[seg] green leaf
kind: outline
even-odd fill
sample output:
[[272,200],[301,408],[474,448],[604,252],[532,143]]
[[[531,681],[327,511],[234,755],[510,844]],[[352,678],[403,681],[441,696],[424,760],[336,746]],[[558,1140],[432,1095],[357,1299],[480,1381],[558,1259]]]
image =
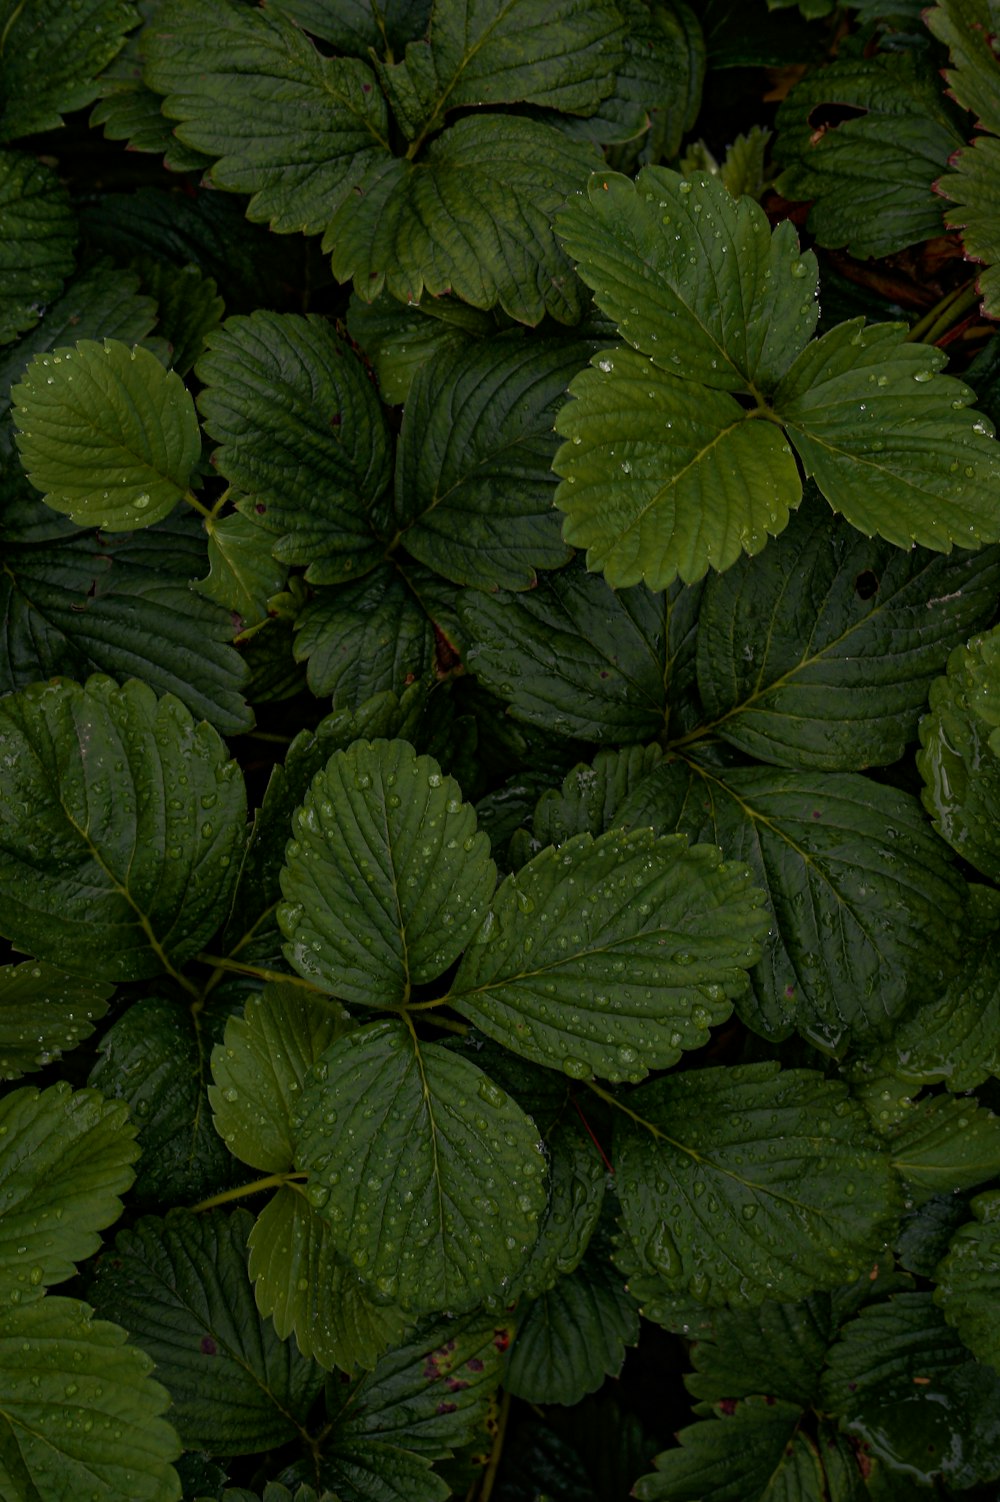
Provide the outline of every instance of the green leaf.
[[5,572],[0,584],[0,605],[2,609],[0,689],[9,692],[60,674],[82,680],[95,671],[120,678],[137,677],[158,693],[173,693],[195,715],[227,735],[250,729],[254,718],[244,698],[248,674],[244,662],[231,643],[232,625],[228,612],[215,603],[192,596],[188,580],[204,565],[204,535],[194,515],[183,513],[148,530],[110,536],[90,534],[26,547],[5,546]]
[[289,961],[301,974],[345,1000],[369,1006],[392,1006],[408,1000],[412,985],[435,980],[452,964],[480,926],[496,882],[487,836],[476,831],[475,813],[452,778],[444,777],[431,757],[419,757],[405,741],[358,741],[346,752],[336,752],[318,774],[295,817],[282,878],[284,901],[277,911]]
[[[390,406],[405,403],[415,372],[431,357],[459,352],[473,338],[495,333],[495,322],[488,314],[463,304],[427,298],[420,306],[404,305],[384,292],[369,303],[352,293],[345,321],[352,340],[364,350],[374,369],[383,401]],[[441,311],[446,308],[462,320],[454,322]]]
[[913,543],[947,552],[955,542],[966,548],[999,539],[994,493],[1000,474],[1000,458],[990,421],[971,407],[976,394],[959,380],[937,374],[947,359],[942,351],[906,341],[905,324],[864,325],[860,318],[839,325],[804,349],[775,392],[774,405],[804,466],[832,507],[866,535],[876,533],[905,550]]
[[357,1268],[378,1293],[408,1309],[465,1311],[516,1273],[535,1237],[546,1199],[540,1143],[532,1120],[473,1063],[438,1045],[419,1045],[401,1022],[385,1021],[368,1025],[333,1044],[316,1066],[314,1083],[303,1093],[296,1129],[296,1166],[312,1176],[307,1197],[332,1228],[335,1248]]
[[518,1297],[532,1299],[544,1294],[578,1267],[586,1253],[600,1216],[605,1194],[606,1174],[602,1157],[579,1121],[562,1115],[544,1139],[549,1160],[550,1200],[538,1236],[517,1286]]
[[299,1351],[325,1368],[338,1368],[345,1372],[372,1368],[386,1347],[400,1342],[409,1319],[393,1304],[374,1301],[356,1270],[341,1261],[334,1250],[331,1228],[294,1184],[279,1188],[258,1217],[249,1236],[249,1274],[254,1281],[257,1306],[262,1315],[271,1315],[277,1334],[283,1340],[294,1334]]
[[369,301],[385,288],[401,302],[418,302],[425,290],[435,296],[448,292],[477,308],[500,307],[515,320],[535,326],[546,313],[565,325],[578,322],[582,312],[581,289],[551,227],[554,214],[602,163],[596,147],[573,141],[553,125],[523,117],[487,113],[467,115],[435,138],[419,162],[386,156],[359,181],[360,193],[344,196],[334,211],[323,242],[338,281],[352,281],[357,295]]
[[843,1084],[809,1070],[781,1070],[775,1062],[754,1065],[692,1070],[650,1082],[629,1096],[630,1111],[616,1131],[615,1161],[624,1225],[645,1270],[659,1273],[676,1292],[715,1307],[731,1300],[756,1303],[770,1299],[791,1300],[855,1279],[878,1257],[901,1209],[897,1183],[886,1156],[872,1138],[863,1108],[850,1099]]
[[213,1002],[195,1016],[178,999],[150,994],[134,1002],[102,1036],[98,1058],[87,1080],[108,1098],[126,1102],[137,1129],[141,1155],[132,1196],[133,1207],[151,1211],[176,1198],[195,1200],[232,1183],[235,1165],[214,1130],[206,1102],[209,1058],[213,1042],[221,1036],[227,1013]]
[[563,1069],[571,1077],[639,1081],[652,1069],[670,1068],[686,1049],[702,1047],[711,1027],[729,1018],[732,997],[745,988],[745,972],[756,959],[767,921],[745,866],[723,863],[716,847],[688,845],[683,838],[655,836],[651,830],[610,831],[594,840],[588,833],[546,850],[504,881],[452,984],[449,1003],[492,1038],[532,1061]]
[[195,265],[176,267],[154,256],[146,256],[138,262],[144,290],[154,297],[158,308],[157,332],[169,342],[171,368],[183,376],[189,372],[203,351],[207,337],[221,322],[225,309],[225,304],[213,279],[204,276]]
[[75,1275],[77,1262],[89,1257],[100,1245],[99,1232],[118,1219],[122,1209],[120,1197],[134,1181],[131,1165],[139,1154],[125,1110],[89,1090],[72,1091],[65,1080],[44,1091],[23,1086],[0,1098],[0,1193],[4,1206],[0,1238],[0,1302],[24,1303],[42,1296],[46,1287]]
[[85,688],[64,680],[27,689],[0,702],[0,743],[7,771],[0,789],[0,886],[3,933],[16,944],[74,973],[105,980],[131,980],[157,975],[190,959],[223,918],[244,830],[246,792],[218,734],[206,724],[195,725],[188,711],[169,695],[158,701],[150,690],[134,680],[119,689],[107,679],[94,676]]
[[548,341],[510,334],[430,357],[415,374],[404,412],[396,474],[395,519],[407,551],[452,582],[486,588],[526,589],[535,585],[537,568],[560,568],[572,554],[562,540],[552,501],[555,484],[551,464],[556,445],[551,429],[571,378],[592,348],[582,342]]
[[150,1375],[154,1365],[144,1353],[125,1343],[127,1333],[115,1325],[91,1318],[90,1307],[75,1300],[51,1296],[28,1307],[4,1309],[0,1317],[0,1493],[6,1502],[24,1498],[97,1497],[100,1502],[179,1502],[182,1487],[172,1464],[182,1452],[174,1428],[162,1418],[170,1396]]
[[214,187],[252,194],[247,212],[254,222],[269,222],[275,231],[314,234],[325,228],[336,205],[364,175],[367,167],[389,159],[387,110],[368,64],[351,57],[324,57],[302,31],[282,14],[224,0],[167,0],[146,43],[145,83],[165,97],[162,113],[178,121],[177,138],[215,160],[209,176]]
[[627,0],[618,6],[627,24],[624,61],[617,74],[614,92],[604,103],[594,119],[608,121],[631,133],[638,115],[640,134],[611,153],[610,162],[618,171],[631,164],[638,153],[654,160],[668,160],[677,155],[684,134],[693,127],[700,107],[705,73],[705,46],[699,19],[685,0],[648,7],[640,0]]
[[51,355],[36,355],[20,384],[12,392],[21,458],[31,483],[44,494],[47,503],[83,526],[99,526],[108,531],[130,531],[162,521],[188,492],[193,467],[200,454],[200,437],[193,402],[175,373],[166,371],[150,351],[105,338],[103,344],[87,339]]
[[366,55],[369,48],[400,50],[426,31],[432,0],[350,0],[341,0],[333,10],[324,0],[273,0],[273,8],[291,17],[309,33],[331,43],[338,52]]
[[7,343],[37,323],[47,304],[58,294],[66,277],[73,271],[78,228],[67,192],[53,171],[31,155],[0,150],[0,211],[3,215],[4,231],[0,257],[0,344]]
[[304,1421],[323,1379],[318,1368],[302,1359],[288,1343],[282,1343],[258,1315],[246,1269],[246,1241],[252,1218],[242,1209],[227,1215],[218,1211],[196,1215],[176,1209],[164,1219],[147,1217],[116,1238],[114,1257],[102,1260],[90,1292],[98,1310],[125,1324],[131,1341],[155,1360],[157,1373],[173,1399],[171,1416],[186,1449],[205,1449],[216,1455],[254,1454],[291,1439]]
[[268,617],[268,600],[284,586],[288,571],[287,566],[275,560],[272,553],[274,537],[251,516],[233,512],[218,520],[213,518],[207,521],[209,573],[204,579],[193,581],[193,589],[215,601],[240,619],[230,623],[239,632],[263,623]]
[[933,185],[963,140],[956,113],[943,96],[932,56],[910,50],[844,58],[810,73],[794,87],[778,111],[774,158],[783,168],[775,188],[788,199],[812,200],[807,225],[821,246],[845,246],[856,258],[881,257],[942,234],[942,205]]
[[936,1193],[945,1192],[955,1193],[978,1185],[1000,1173],[1000,1119],[987,1109],[967,1100],[939,1094],[924,1100],[912,1107],[902,1121],[887,1137],[887,1146],[893,1165],[906,1185],[910,1196],[918,1205]]
[[885,1303],[867,1307],[848,1324],[829,1353],[822,1394],[824,1407],[838,1416],[846,1429],[869,1443],[873,1451],[920,1482],[939,1475],[959,1491],[996,1475],[1000,1465],[1000,1422],[997,1405],[1000,1398],[1000,1380],[990,1367],[977,1364],[934,1306],[931,1293],[900,1293]]
[[338,1502],[442,1502],[453,1494],[444,1478],[431,1470],[432,1462],[409,1451],[377,1441],[356,1440],[343,1442],[322,1467],[320,1475],[335,1482]]
[[817,504],[805,505],[760,560],[740,560],[723,577],[710,576],[699,617],[697,677],[710,728],[740,750],[777,765],[850,770],[897,761],[915,735],[932,678],[944,669],[950,650],[990,619],[998,590],[999,551],[994,549],[943,556],[916,549],[908,552],[863,537]]
[[332,708],[355,711],[377,694],[391,690],[400,694],[408,683],[422,678],[436,666],[435,627],[423,608],[417,588],[426,577],[424,569],[405,570],[387,561],[360,580],[329,590],[318,590],[295,620],[295,658],[307,662],[307,680],[313,695],[332,695]]
[[923,801],[939,833],[966,860],[995,881],[1000,873],[1000,633],[999,627],[955,648],[948,661],[947,673],[930,687],[930,713],[921,721],[917,766],[923,778]]
[[996,1190],[976,1196],[971,1205],[974,1219],[960,1226],[953,1237],[947,1254],[934,1273],[937,1283],[934,1297],[949,1324],[957,1330],[963,1342],[977,1358],[995,1369],[1000,1365],[1000,1325],[997,1296],[1000,1279],[1000,1233],[997,1219],[1000,1196]]
[[305,993],[292,984],[276,982],[248,998],[243,1016],[228,1019],[224,1040],[213,1049],[211,1064],[214,1083],[208,1091],[217,1130],[231,1151],[241,1161],[269,1173],[287,1172],[293,1165],[291,1118],[312,1065],[351,1024],[342,1008],[327,998]]
[[239,505],[271,532],[281,535],[273,553],[283,563],[308,564],[305,578],[317,584],[335,582],[370,569],[383,553],[371,525],[370,510],[390,481],[390,462],[387,423],[362,363],[323,318],[263,312],[231,318],[207,339],[208,351],[197,364],[197,376],[205,386],[198,399],[207,432],[220,444],[212,460],[227,480],[250,498]]
[[913,797],[855,774],[821,773],[755,767],[734,769],[665,762],[656,768],[617,812],[618,823],[685,831],[690,838],[719,844],[729,859],[745,861],[768,898],[774,921],[760,962],[751,973],[752,996],[736,1003],[747,1024],[766,1037],[781,1038],[795,1029],[824,1049],[834,1049],[848,1033],[859,1039],[885,1036],[907,1008],[941,991],[958,962],[966,887]]
[[537,800],[532,819],[532,834],[539,847],[560,844],[578,834],[589,833],[596,837],[614,825],[617,808],[660,762],[663,754],[657,744],[645,747],[634,746],[618,751],[600,751],[591,765],[578,764],[564,779],[561,790],[549,789]]
[[80,6],[65,6],[61,0],[4,0],[0,8],[0,30],[4,45],[0,58],[0,98],[4,103],[0,117],[0,137],[7,140],[52,129],[63,124],[62,115],[87,105],[99,94],[98,74],[120,49],[126,33],[139,19],[134,5],[118,0],[81,0]]
[[107,1013],[111,987],[106,984],[76,977],[48,964],[28,960],[20,964],[0,967],[0,1080],[13,1080],[46,1066],[74,1048],[94,1032],[94,1024]]

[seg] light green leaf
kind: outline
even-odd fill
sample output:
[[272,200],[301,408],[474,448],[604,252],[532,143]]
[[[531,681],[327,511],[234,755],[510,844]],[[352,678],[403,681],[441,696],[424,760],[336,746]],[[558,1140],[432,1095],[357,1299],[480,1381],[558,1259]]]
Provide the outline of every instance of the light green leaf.
[[899,1189],[887,1157],[871,1135],[863,1107],[850,1100],[845,1085],[808,1070],[784,1070],[772,1063],[691,1070],[649,1083],[629,1096],[630,1117],[619,1117],[614,1156],[624,1227],[641,1259],[642,1269],[657,1273],[677,1292],[714,1307],[730,1301],[792,1300],[856,1279],[880,1256],[901,1212]]
[[174,1399],[170,1414],[186,1449],[205,1449],[216,1455],[255,1454],[294,1437],[322,1383],[322,1373],[285,1342],[258,1316],[246,1268],[246,1241],[252,1219],[246,1211],[204,1213],[198,1216],[176,1209],[164,1219],[149,1216],[115,1238],[115,1257],[102,1260],[90,1290],[97,1309],[125,1325],[131,1341],[155,1360],[157,1375]]
[[0,212],[3,216],[4,231],[0,249],[0,344],[7,343],[37,323],[47,303],[54,298],[73,269],[78,230],[68,193],[52,169],[31,155],[0,150]]
[[897,761],[915,733],[932,678],[943,670],[950,650],[991,619],[1000,583],[1000,549],[943,556],[918,549],[907,552],[864,537],[811,500],[759,560],[740,560],[723,576],[710,576],[699,617],[697,678],[710,728],[740,750],[777,765],[850,770]]
[[301,974],[345,1000],[369,1006],[392,1006],[408,1000],[412,985],[435,980],[454,962],[481,923],[497,879],[486,836],[476,831],[475,813],[452,778],[442,776],[435,760],[417,755],[406,741],[355,742],[348,752],[336,752],[318,774],[295,817],[281,882],[284,899],[277,912],[289,961]]
[[154,1365],[144,1353],[125,1343],[127,1333],[114,1324],[92,1319],[90,1307],[75,1300],[51,1296],[30,1306],[4,1309],[0,1317],[0,1497],[9,1502],[30,1498],[48,1502],[68,1496],[98,1498],[98,1502],[178,1502],[183,1491],[172,1464],[182,1453],[177,1433],[163,1417],[170,1395],[150,1376]]
[[415,585],[427,578],[425,569],[404,569],[386,561],[360,580],[332,589],[318,590],[295,620],[295,660],[306,662],[309,687],[316,696],[332,695],[332,708],[356,711],[374,695],[390,690],[400,694],[408,683],[421,679],[436,666],[434,624],[425,611]]
[[553,423],[570,381],[593,347],[582,342],[529,339],[515,333],[434,355],[416,372],[404,412],[396,474],[395,519],[407,551],[449,580],[482,588],[527,589],[536,583],[536,568],[560,568],[572,554],[562,539],[551,501],[556,483],[550,467],[557,443],[552,434]]
[[193,402],[175,373],[166,371],[150,351],[105,338],[103,344],[88,339],[50,355],[37,355],[12,393],[21,458],[31,483],[44,494],[47,504],[83,526],[98,526],[110,532],[135,530],[163,520],[186,494],[201,445]]
[[269,222],[274,231],[316,233],[325,228],[336,205],[364,175],[367,167],[390,159],[386,103],[367,64],[351,57],[324,57],[303,32],[282,14],[225,0],[167,0],[146,43],[145,83],[165,97],[162,113],[176,121],[179,140],[216,160],[209,177],[216,187],[252,195],[247,213],[254,222]]
[[755,124],[748,132],[737,135],[728,148],[719,170],[720,180],[735,199],[748,194],[760,202],[766,188],[770,185],[770,175],[766,173],[767,153],[772,131]]
[[98,1232],[114,1222],[122,1212],[121,1197],[135,1178],[131,1166],[139,1154],[125,1108],[103,1100],[94,1090],[72,1090],[65,1080],[43,1091],[28,1086],[15,1089],[0,1099],[0,1195],[5,1209],[0,1227],[0,1303],[24,1303],[42,1296],[48,1286],[74,1276],[76,1263],[90,1256],[101,1244]]
[[472,947],[466,952],[450,990],[449,1003],[487,1035],[532,1061],[563,1069],[570,1077],[638,1081],[652,1069],[670,1068],[687,1049],[702,1047],[711,1027],[729,1018],[732,998],[745,988],[745,972],[757,958],[767,925],[761,897],[743,865],[722,863],[719,850],[642,830],[612,830],[594,840],[588,833],[547,849],[502,883]]
[[561,790],[551,789],[542,794],[535,807],[532,822],[532,834],[539,847],[560,844],[577,834],[588,833],[596,837],[612,827],[618,807],[626,798],[660,762],[663,756],[658,744],[645,747],[632,746],[620,751],[600,751],[590,766],[582,764],[572,769],[563,782]]
[[560,323],[576,324],[583,309],[579,284],[551,229],[554,214],[602,163],[595,147],[571,140],[555,126],[528,118],[487,113],[467,115],[436,137],[419,161],[384,156],[360,182],[361,193],[344,196],[334,211],[323,242],[338,281],[352,281],[357,295],[369,301],[385,288],[401,302],[418,302],[425,290],[435,296],[448,292],[479,309],[499,306],[515,320],[535,326],[547,312]]
[[221,474],[248,497],[239,506],[269,531],[280,535],[273,554],[283,563],[308,564],[306,578],[315,583],[329,583],[366,572],[384,551],[373,534],[370,510],[391,479],[388,430],[377,396],[361,362],[325,319],[259,311],[248,317],[233,317],[207,339],[208,351],[197,364],[197,375],[205,386],[198,399],[207,432],[220,444],[213,459]]
[[1000,878],[1000,644],[1000,627],[954,649],[947,664],[947,673],[930,687],[930,711],[920,724],[921,749],[916,760],[924,782],[922,798],[939,834],[965,859],[993,880]]
[[197,592],[214,600],[240,619],[232,624],[237,633],[264,622],[268,617],[268,600],[284,586],[288,571],[287,566],[275,560],[272,553],[274,537],[251,516],[235,511],[222,518],[207,520],[209,575],[192,583]]
[[151,994],[135,1001],[102,1036],[98,1058],[87,1080],[108,1098],[126,1102],[136,1127],[141,1154],[131,1199],[132,1208],[154,1210],[173,1199],[194,1200],[230,1186],[238,1171],[213,1127],[206,1099],[209,1056],[225,1025],[227,1011],[212,1002],[194,1017],[188,1007],[174,998]]
[[373,1300],[356,1270],[339,1259],[334,1250],[331,1227],[310,1204],[298,1186],[288,1184],[277,1191],[257,1218],[249,1237],[249,1273],[254,1282],[258,1310],[273,1319],[276,1332],[282,1340],[294,1335],[299,1351],[327,1369],[338,1368],[345,1372],[372,1368],[385,1349],[401,1340],[409,1320],[394,1304]]
[[345,321],[352,340],[364,350],[373,365],[383,400],[389,405],[405,403],[415,372],[431,357],[459,351],[473,338],[491,335],[496,331],[495,322],[489,314],[461,303],[427,298],[420,306],[404,305],[383,291],[371,304],[352,293]]
[[948,552],[954,542],[968,548],[1000,539],[995,502],[996,485],[1000,479],[1000,454],[990,421],[971,407],[976,394],[959,380],[937,374],[947,359],[941,350],[906,341],[905,324],[864,325],[860,318],[840,324],[805,349],[774,394],[774,405],[803,464],[833,508],[867,536],[875,533],[908,550],[912,543]]
[[328,998],[306,993],[292,984],[277,982],[248,997],[243,1017],[231,1017],[226,1025],[224,1041],[214,1047],[211,1062],[213,1083],[208,1090],[217,1130],[238,1159],[269,1174],[290,1171],[293,1161],[291,1118],[311,1067],[335,1040],[350,1028],[350,1022],[342,1008]]
[[894,1167],[906,1185],[911,1199],[918,1205],[937,1193],[954,1193],[977,1186],[1000,1173],[1000,1119],[987,1109],[967,1100],[939,1094],[910,1107],[900,1124],[888,1135],[886,1145]]
[[46,1066],[74,1048],[94,1032],[94,1024],[106,1014],[112,988],[106,984],[76,977],[48,964],[28,960],[20,964],[0,967],[0,1080],[13,1080]]
[[520,1107],[470,1061],[438,1045],[419,1045],[401,1021],[374,1022],[334,1043],[316,1066],[314,1083],[304,1092],[296,1128],[296,1166],[311,1174],[307,1197],[332,1228],[334,1244],[379,1294],[406,1309],[463,1312],[513,1277],[538,1233],[538,1220],[545,1206],[544,1164],[535,1126]]
[[78,975],[117,981],[155,976],[192,958],[225,916],[237,852],[244,835],[245,788],[217,733],[205,724],[195,725],[188,711],[169,695],[158,701],[150,690],[133,679],[122,688],[96,675],[85,688],[65,680],[28,689],[0,701],[0,746],[7,771],[0,787],[0,902],[2,932],[16,944]]
[[736,1003],[745,1022],[765,1037],[782,1038],[794,1029],[829,1050],[850,1033],[858,1040],[886,1035],[907,1008],[940,992],[958,962],[966,889],[943,846],[930,829],[915,798],[857,775],[671,763],[657,767],[618,811],[618,823],[685,831],[690,838],[719,844],[729,859],[745,861],[768,898],[774,921],[760,962],[751,973],[752,994]]
[[204,534],[193,513],[181,513],[154,528],[106,537],[100,533],[5,548],[5,572],[0,584],[0,651],[0,691],[10,692],[61,674],[81,681],[95,671],[121,678],[137,677],[158,693],[173,693],[195,716],[206,719],[224,735],[250,729],[254,718],[244,698],[248,672],[232,642],[233,628],[228,612],[211,601],[192,597],[189,581],[204,565]]
[[975,1218],[959,1227],[952,1240],[947,1254],[934,1273],[937,1284],[934,1297],[949,1324],[957,1330],[963,1342],[978,1359],[996,1369],[1000,1366],[1000,1301],[997,1296],[1000,1291],[1000,1192],[995,1190],[976,1196],[970,1207]]
[[788,199],[811,200],[807,227],[822,246],[845,246],[856,258],[881,257],[942,234],[942,203],[933,188],[953,152],[964,143],[958,115],[943,96],[932,55],[908,49],[842,59],[812,71],[792,89],[777,113],[774,158],[784,168],[775,186]]
[[50,130],[63,124],[62,115],[88,105],[99,93],[98,74],[120,49],[126,33],[139,19],[134,5],[119,0],[80,0],[79,6],[65,5],[62,0],[4,0],[0,7],[0,30],[4,45],[0,58],[0,137],[6,140]]

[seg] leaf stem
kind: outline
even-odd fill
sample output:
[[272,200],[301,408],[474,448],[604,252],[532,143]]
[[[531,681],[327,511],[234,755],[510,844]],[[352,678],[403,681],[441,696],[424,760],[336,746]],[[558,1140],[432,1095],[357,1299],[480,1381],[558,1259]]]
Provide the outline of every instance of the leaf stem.
[[981,296],[975,279],[953,289],[936,303],[907,333],[905,342],[921,342],[933,344],[971,308],[979,301]]
[[206,1198],[190,1208],[194,1212],[199,1212],[214,1208],[227,1203],[262,1192],[270,1188],[277,1188],[307,1179],[308,1175],[303,1172],[276,1173]]
[[196,497],[190,488],[184,492],[183,499],[198,511],[209,521],[213,520],[213,512],[208,508]]
[[503,1450],[511,1403],[511,1393],[504,1389],[497,1420],[497,1425],[487,1466],[482,1478],[482,1482],[479,1492],[479,1502],[489,1502],[496,1482]]
[[294,974],[276,971],[203,952],[195,956],[198,961],[217,971],[227,971],[268,982],[284,983],[306,989],[315,994],[325,996],[329,995],[322,988]]

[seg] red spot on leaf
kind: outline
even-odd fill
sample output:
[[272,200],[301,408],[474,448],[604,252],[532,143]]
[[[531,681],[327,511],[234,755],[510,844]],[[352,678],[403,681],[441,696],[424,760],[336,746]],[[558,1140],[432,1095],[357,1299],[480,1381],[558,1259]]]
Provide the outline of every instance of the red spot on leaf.
[[218,1348],[216,1343],[211,1336],[206,1335],[202,1337],[200,1344],[200,1351],[204,1354],[213,1356],[217,1354]]

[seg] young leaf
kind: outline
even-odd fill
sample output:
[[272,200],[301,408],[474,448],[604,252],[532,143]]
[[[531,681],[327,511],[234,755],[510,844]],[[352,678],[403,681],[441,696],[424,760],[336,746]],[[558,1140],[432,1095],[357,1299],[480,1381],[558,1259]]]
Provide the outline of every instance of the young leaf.
[[191,265],[176,267],[155,256],[149,256],[132,263],[141,271],[143,288],[155,298],[158,309],[157,334],[167,340],[170,352],[170,367],[185,377],[202,353],[206,338],[221,322],[226,306],[212,278],[203,276],[198,267]]
[[770,1299],[791,1300],[855,1279],[879,1256],[901,1210],[898,1186],[887,1158],[871,1136],[863,1108],[849,1099],[844,1085],[808,1070],[781,1070],[776,1063],[685,1071],[648,1083],[629,1096],[629,1113],[616,1132],[615,1159],[624,1226],[646,1269],[659,1273],[677,1292],[714,1307],[733,1299],[756,1303]]
[[994,1190],[975,1197],[970,1206],[975,1218],[959,1227],[951,1241],[948,1253],[935,1272],[937,1286],[934,1297],[949,1324],[957,1330],[963,1342],[978,1359],[995,1369],[1000,1365],[1000,1323],[997,1300],[1000,1263],[1000,1236],[997,1219],[1000,1195]]
[[109,985],[70,975],[48,964],[28,960],[20,964],[0,967],[0,1080],[13,1080],[46,1066],[74,1048],[93,1033],[95,1023],[105,1015],[112,989]]
[[63,123],[61,116],[89,104],[99,93],[98,75],[120,50],[125,34],[139,20],[134,6],[121,0],[81,0],[77,7],[63,5],[60,0],[33,0],[27,4],[6,0],[0,10],[4,47],[0,57],[0,98],[4,102],[0,119],[0,139],[7,140],[52,129]]
[[392,1006],[408,1000],[412,985],[436,980],[454,961],[479,927],[495,885],[496,873],[485,834],[476,832],[474,810],[462,801],[459,787],[430,757],[419,757],[405,741],[358,741],[346,752],[336,752],[315,779],[293,822],[294,839],[287,849],[278,919],[287,941],[286,956],[299,973],[345,1000],[371,1006]]
[[3,215],[4,233],[0,253],[0,345],[8,342],[36,324],[46,304],[60,291],[64,280],[73,269],[78,227],[67,192],[54,172],[31,155],[0,150],[0,211]]
[[640,153],[652,160],[669,160],[678,154],[683,136],[694,126],[701,101],[706,62],[704,38],[698,17],[685,0],[672,0],[651,12],[641,0],[626,0],[618,6],[627,24],[624,61],[618,70],[613,94],[603,104],[596,117],[631,130],[637,114],[642,126],[637,140],[629,139],[611,153],[610,162],[621,171]]
[[196,726],[187,710],[169,696],[160,700],[134,679],[119,689],[107,678],[93,677],[85,688],[64,680],[24,690],[0,703],[0,741],[7,773],[0,787],[0,927],[11,941],[72,972],[103,980],[130,980],[162,974],[191,958],[225,915],[245,818],[245,788],[217,733],[204,723]]
[[540,1143],[532,1120],[473,1063],[440,1046],[418,1044],[401,1022],[376,1022],[334,1043],[316,1066],[314,1082],[304,1091],[296,1124],[296,1166],[310,1173],[309,1201],[332,1227],[335,1248],[356,1267],[380,1295],[396,1300],[404,1309],[464,1312],[515,1274],[535,1237],[546,1199]]
[[921,723],[917,764],[923,778],[923,801],[940,834],[967,861],[995,881],[1000,873],[1000,627],[954,649],[948,661],[947,673],[931,686],[930,711]]
[[172,1396],[171,1416],[186,1449],[204,1449],[216,1455],[255,1454],[290,1439],[304,1419],[323,1379],[319,1369],[303,1360],[287,1342],[283,1343],[257,1313],[246,1268],[246,1240],[252,1218],[242,1209],[227,1215],[218,1211],[196,1216],[177,1209],[163,1219],[147,1217],[116,1238],[114,1257],[102,1261],[90,1292],[98,1310],[126,1325],[131,1341],[155,1360],[157,1374]]
[[[222,518],[207,520],[209,574],[191,585],[197,592],[214,600],[230,613],[230,628],[242,631],[262,623],[268,619],[268,602],[285,584],[288,572],[287,566],[275,560],[272,551],[275,538],[252,516],[234,512]],[[239,618],[238,623],[231,618],[234,614]]]
[[0,1484],[8,1498],[43,1498],[97,1496],[104,1502],[178,1502],[183,1492],[172,1462],[178,1459],[182,1448],[174,1428],[162,1417],[170,1404],[169,1393],[151,1377],[153,1362],[141,1351],[126,1343],[126,1332],[114,1324],[92,1319],[90,1307],[73,1299],[50,1296],[30,1306],[5,1308],[0,1316]]
[[121,1215],[121,1196],[134,1181],[131,1165],[139,1154],[125,1108],[105,1101],[93,1090],[72,1091],[65,1080],[44,1091],[22,1086],[0,1099],[0,1196],[5,1207],[0,1230],[0,1302],[24,1303],[42,1296],[46,1287],[75,1275],[75,1263],[89,1257],[101,1243],[98,1233]]
[[703,1046],[711,1027],[729,1018],[732,997],[745,987],[744,973],[757,958],[767,919],[745,866],[722,863],[719,850],[673,837],[657,838],[651,830],[611,831],[594,839],[587,833],[544,851],[502,883],[472,947],[466,952],[450,990],[449,1003],[489,1036],[532,1061],[563,1069],[570,1077],[639,1081],[652,1069],[670,1068],[685,1050]]
[[[495,322],[489,314],[460,303],[428,299],[419,306],[404,305],[383,291],[371,304],[352,293],[346,319],[348,333],[370,360],[374,369],[383,401],[391,407],[405,402],[415,373],[427,360],[439,355],[458,353],[472,338],[493,335],[496,331]],[[444,316],[445,310],[456,315],[456,321]]]
[[110,532],[135,530],[163,520],[186,493],[202,446],[193,402],[175,372],[167,372],[150,351],[105,338],[104,343],[82,339],[73,348],[36,356],[12,393],[21,458],[31,483],[45,495],[46,503],[83,526],[98,526]]

